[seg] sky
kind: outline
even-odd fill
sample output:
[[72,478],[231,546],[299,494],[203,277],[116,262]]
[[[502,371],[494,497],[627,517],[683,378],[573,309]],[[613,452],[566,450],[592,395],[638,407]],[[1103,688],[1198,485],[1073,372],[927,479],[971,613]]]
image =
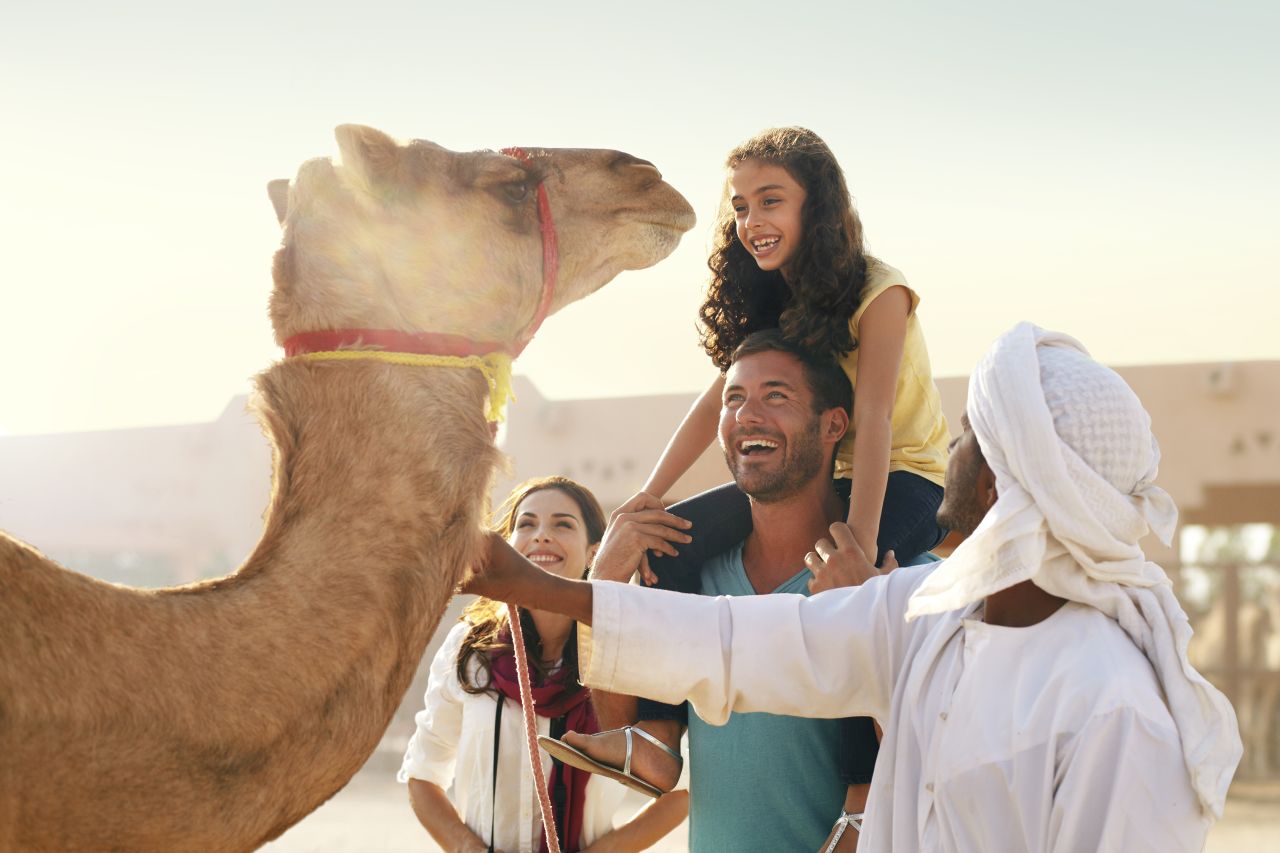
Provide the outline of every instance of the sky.
[[520,145],[618,148],[652,161],[695,207],[700,222],[671,257],[650,270],[623,274],[599,293],[551,318],[517,365],[550,398],[694,391],[714,377],[698,344],[695,317],[707,280],[705,261],[729,148],[767,126],[801,124],[825,137],[844,167],[873,253],[901,270],[921,296],[921,318],[937,375],[965,375],[996,335],[1023,319],[1076,334],[1104,362],[1131,364],[1280,358],[1280,215],[1279,7],[1270,1],[1090,0],[1068,4],[1002,0],[760,3],[434,2],[75,2],[14,0],[0,14],[0,221],[5,263],[0,279],[1,434],[108,429],[212,419],[279,355],[267,319],[271,257],[281,238],[264,187],[311,157],[336,155],[333,127],[353,121],[460,150]]

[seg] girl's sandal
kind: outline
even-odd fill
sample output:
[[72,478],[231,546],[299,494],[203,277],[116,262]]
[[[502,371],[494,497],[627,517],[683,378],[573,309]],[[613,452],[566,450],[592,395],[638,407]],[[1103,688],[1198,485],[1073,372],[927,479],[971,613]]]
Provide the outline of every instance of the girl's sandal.
[[553,757],[567,765],[613,779],[631,789],[656,799],[668,793],[640,779],[631,772],[633,749],[633,733],[655,745],[682,764],[683,760],[680,754],[642,729],[629,725],[621,728],[626,738],[626,750],[624,763],[621,769],[606,765],[567,744],[559,740],[544,736],[538,736],[538,744]]
[[834,853],[845,831],[851,826],[861,835],[865,813],[855,813],[851,814],[842,810],[841,815],[836,821],[833,827],[834,835],[823,853]]

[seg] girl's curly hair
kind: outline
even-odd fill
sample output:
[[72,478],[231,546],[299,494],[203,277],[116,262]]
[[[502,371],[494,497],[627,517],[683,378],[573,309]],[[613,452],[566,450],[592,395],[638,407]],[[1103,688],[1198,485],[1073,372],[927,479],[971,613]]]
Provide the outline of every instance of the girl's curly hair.
[[[455,664],[456,675],[464,691],[473,694],[489,693],[496,696],[498,691],[492,684],[491,658],[493,654],[511,651],[511,643],[502,641],[500,635],[507,624],[507,609],[503,603],[480,597],[464,610],[461,621],[469,623],[469,629],[461,645]],[[493,530],[508,539],[515,529],[519,508],[524,499],[536,492],[553,489],[564,493],[576,503],[581,512],[588,544],[600,543],[607,524],[602,507],[590,490],[573,480],[558,476],[529,479],[516,487],[494,514]],[[518,610],[534,683],[544,683],[549,674],[541,661],[542,641],[529,611],[521,606]],[[562,663],[571,692],[576,692],[578,681],[576,622],[564,649]],[[478,664],[477,682],[483,673],[483,683],[473,683],[468,674],[470,660],[474,657]]]
[[737,237],[735,213],[729,201],[728,184],[715,227],[713,250],[708,262],[712,276],[705,301],[699,310],[701,344],[721,371],[728,369],[732,352],[753,331],[779,327],[785,336],[820,355],[840,359],[857,347],[849,322],[859,303],[870,258],[864,253],[862,225],[854,209],[843,172],[828,146],[812,131],[798,127],[768,129],[733,149],[725,164],[729,170],[746,161],[754,160],[783,167],[806,191],[802,215],[803,236],[788,266],[789,283],[779,271],[763,271]]

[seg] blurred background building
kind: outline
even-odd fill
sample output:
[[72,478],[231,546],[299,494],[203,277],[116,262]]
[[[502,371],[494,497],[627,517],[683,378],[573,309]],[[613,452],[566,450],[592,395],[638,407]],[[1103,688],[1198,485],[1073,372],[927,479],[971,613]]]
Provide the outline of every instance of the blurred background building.
[[[1181,511],[1179,532],[1170,547],[1148,538],[1147,554],[1166,567],[1196,630],[1190,651],[1194,663],[1232,699],[1239,716],[1246,751],[1238,778],[1280,779],[1280,402],[1280,360],[1242,363],[1119,367],[1150,412],[1164,454],[1158,482],[1171,492]],[[138,586],[174,585],[233,571],[256,544],[269,491],[270,448],[239,397],[212,423],[89,433],[0,437],[0,528],[72,568],[110,581]],[[689,394],[573,400],[546,400],[529,381],[517,376],[517,396],[499,438],[511,464],[496,477],[492,495],[496,505],[515,483],[532,476],[563,473],[592,487],[608,511],[636,492],[694,398]],[[397,764],[420,701],[433,645],[374,762],[385,771]],[[730,478],[717,449],[712,447],[677,485],[671,497],[686,497]],[[957,425],[965,395],[965,378],[939,380],[947,418]],[[441,626],[452,624],[465,601],[454,601]]]

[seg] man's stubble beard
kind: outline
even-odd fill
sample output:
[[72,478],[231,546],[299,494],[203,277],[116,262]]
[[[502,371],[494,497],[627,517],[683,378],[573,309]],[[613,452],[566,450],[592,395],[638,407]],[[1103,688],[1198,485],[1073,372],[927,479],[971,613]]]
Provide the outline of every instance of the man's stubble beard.
[[825,462],[820,435],[821,426],[820,418],[815,417],[794,439],[787,442],[788,456],[783,465],[774,471],[756,473],[752,481],[745,482],[736,463],[739,457],[726,453],[726,461],[738,487],[754,501],[762,503],[771,503],[784,500],[794,495],[821,473]]
[[986,511],[979,501],[977,493],[977,482],[978,474],[981,469],[981,457],[975,456],[969,465],[953,472],[953,479],[946,482],[943,499],[936,516],[937,524],[945,529],[957,532],[966,537],[972,534],[985,515]]

